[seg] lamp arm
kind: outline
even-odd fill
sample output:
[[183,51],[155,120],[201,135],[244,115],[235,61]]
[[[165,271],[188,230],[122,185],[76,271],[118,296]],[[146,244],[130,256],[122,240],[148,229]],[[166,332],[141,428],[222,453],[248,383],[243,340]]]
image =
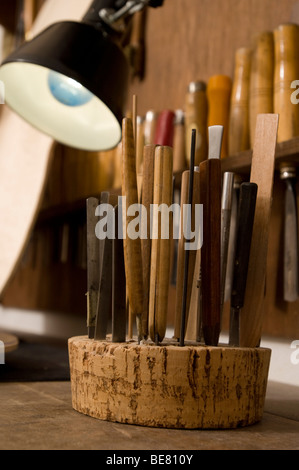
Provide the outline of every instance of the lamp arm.
[[155,8],[163,5],[164,0],[94,0],[83,18],[83,21],[88,22],[96,23],[103,22],[110,27],[117,21],[126,17],[132,15],[141,10],[147,6]]

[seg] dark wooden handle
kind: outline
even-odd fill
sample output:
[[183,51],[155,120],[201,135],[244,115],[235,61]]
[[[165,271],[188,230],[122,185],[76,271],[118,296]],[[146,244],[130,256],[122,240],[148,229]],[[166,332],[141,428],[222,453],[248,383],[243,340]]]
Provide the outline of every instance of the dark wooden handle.
[[200,203],[203,204],[203,240],[201,265],[202,279],[202,329],[206,345],[217,345],[220,333],[221,307],[221,204],[221,161],[218,159],[210,159],[200,164]]
[[244,304],[248,268],[250,252],[252,234],[254,219],[258,186],[254,183],[242,183],[240,189],[240,197],[239,202],[237,226],[235,259],[232,291],[231,298],[231,307],[234,308],[241,309]]

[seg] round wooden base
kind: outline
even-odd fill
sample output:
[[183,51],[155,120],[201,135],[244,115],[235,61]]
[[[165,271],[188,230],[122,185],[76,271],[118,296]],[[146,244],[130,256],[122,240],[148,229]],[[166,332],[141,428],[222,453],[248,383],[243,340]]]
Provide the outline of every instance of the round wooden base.
[[122,423],[156,427],[184,429],[226,429],[250,425],[261,420],[263,413],[271,351],[263,348],[232,348],[227,346],[213,347],[187,345],[181,348],[174,343],[158,346],[151,344],[139,345],[135,342],[115,344],[90,340],[84,336],[69,339],[69,352],[73,408],[79,412],[98,419]]

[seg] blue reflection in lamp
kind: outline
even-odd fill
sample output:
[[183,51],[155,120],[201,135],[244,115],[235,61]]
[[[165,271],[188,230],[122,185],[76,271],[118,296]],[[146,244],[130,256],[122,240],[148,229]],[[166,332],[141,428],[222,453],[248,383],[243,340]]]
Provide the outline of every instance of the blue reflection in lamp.
[[80,84],[80,83],[73,79],[54,71],[50,71],[48,77],[48,85],[51,92],[54,98],[61,103],[65,105],[73,107],[82,106],[90,102],[93,97],[93,94]]

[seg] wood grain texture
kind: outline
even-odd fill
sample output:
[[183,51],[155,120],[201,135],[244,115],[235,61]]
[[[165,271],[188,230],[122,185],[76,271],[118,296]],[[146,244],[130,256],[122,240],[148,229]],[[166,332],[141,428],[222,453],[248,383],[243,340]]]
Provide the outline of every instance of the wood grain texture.
[[141,239],[141,241],[143,276],[143,292],[144,298],[143,302],[144,314],[144,329],[147,335],[148,333],[148,325],[149,303],[150,276],[151,266],[151,227],[150,223],[151,215],[151,205],[153,204],[154,182],[155,145],[147,145],[144,147],[143,168],[143,180],[142,201],[142,205],[146,208],[146,213],[141,215],[146,218],[146,237]]
[[221,153],[221,158],[226,158],[228,155],[228,146],[229,126],[230,108],[232,85],[232,81],[229,76],[221,75],[214,75],[209,79],[207,88],[208,106],[208,127],[216,125],[220,125],[224,127],[222,146]]
[[145,426],[184,429],[226,429],[246,426],[257,422],[262,419],[271,350],[260,348],[254,349],[230,348],[224,347],[212,348],[189,346],[182,348],[172,344],[163,346],[127,344],[113,344],[106,342],[93,342],[84,337],[69,339],[69,350],[73,409],[98,419]]
[[185,97],[184,110],[185,108],[185,130],[186,158],[190,167],[190,154],[192,134],[193,129],[195,129],[197,133],[195,157],[195,166],[197,166],[207,158],[208,148],[207,122],[208,116],[208,103],[206,89],[206,82],[194,82],[190,84]]
[[288,24],[284,25],[280,25],[274,32],[275,61],[274,76],[274,112],[280,115],[277,142],[285,141],[299,135],[299,107],[293,104],[290,95],[292,91],[291,84],[294,80],[298,80],[299,74],[299,51],[298,47],[299,37],[299,26],[294,24]]
[[131,313],[133,318],[137,321],[138,335],[143,336],[142,324],[143,306],[143,275],[142,268],[141,241],[139,237],[133,239],[129,234],[128,228],[130,224],[135,218],[135,214],[132,216],[128,215],[128,209],[132,206],[138,203],[137,181],[136,174],[135,147],[134,141],[132,120],[126,117],[123,121],[123,135],[122,142],[123,160],[122,195],[126,197],[126,204],[123,205],[123,219],[126,230],[126,235],[124,239],[124,247],[125,267],[127,288]]
[[274,70],[274,36],[272,31],[266,31],[259,34],[254,37],[252,47],[252,55],[250,77],[249,111],[250,133],[250,148],[253,148],[255,136],[257,114],[267,114],[273,112],[273,92]]
[[277,136],[278,124],[278,115],[272,114],[266,115],[259,115],[257,121],[255,142],[253,153],[250,181],[258,185],[255,216],[252,237],[249,265],[244,306],[241,313],[240,332],[240,345],[250,347],[259,345],[261,340],[263,325],[263,315],[268,247],[270,221],[272,202],[274,171],[274,160]]
[[200,202],[203,206],[203,244],[201,252],[201,262],[202,280],[201,284],[202,290],[202,327],[205,340],[207,345],[217,345],[219,338],[220,331],[221,305],[221,161],[217,159],[211,159],[200,164]]
[[229,142],[228,146],[230,155],[250,148],[249,123],[249,105],[250,83],[251,57],[252,52],[250,48],[238,48],[235,54],[235,67],[231,97],[231,102],[229,126]]
[[[170,278],[170,271],[172,239],[172,213],[169,211],[169,218],[167,211],[170,207],[172,203],[173,165],[173,153],[171,147],[157,147],[155,153],[155,163],[153,203],[154,205],[153,216],[151,258],[150,286],[149,299],[149,335],[153,341],[163,341],[166,331],[167,323],[168,297]],[[164,204],[166,207],[166,213],[159,212],[159,208]]]
[[265,31],[272,30],[282,23],[289,21],[292,8],[297,0],[287,0],[283,2],[278,2],[274,0],[252,0],[248,3],[241,0],[229,0],[225,2],[217,0],[165,0],[163,8],[149,9],[146,39],[147,46],[146,69],[145,81],[139,82],[134,82],[131,87],[133,92],[139,96],[139,112],[143,114],[150,109],[178,109],[183,106],[186,92],[186,88],[191,81],[198,80],[208,81],[211,76],[217,74],[224,74],[233,78],[234,56],[236,49],[240,47],[250,47],[253,35]]

